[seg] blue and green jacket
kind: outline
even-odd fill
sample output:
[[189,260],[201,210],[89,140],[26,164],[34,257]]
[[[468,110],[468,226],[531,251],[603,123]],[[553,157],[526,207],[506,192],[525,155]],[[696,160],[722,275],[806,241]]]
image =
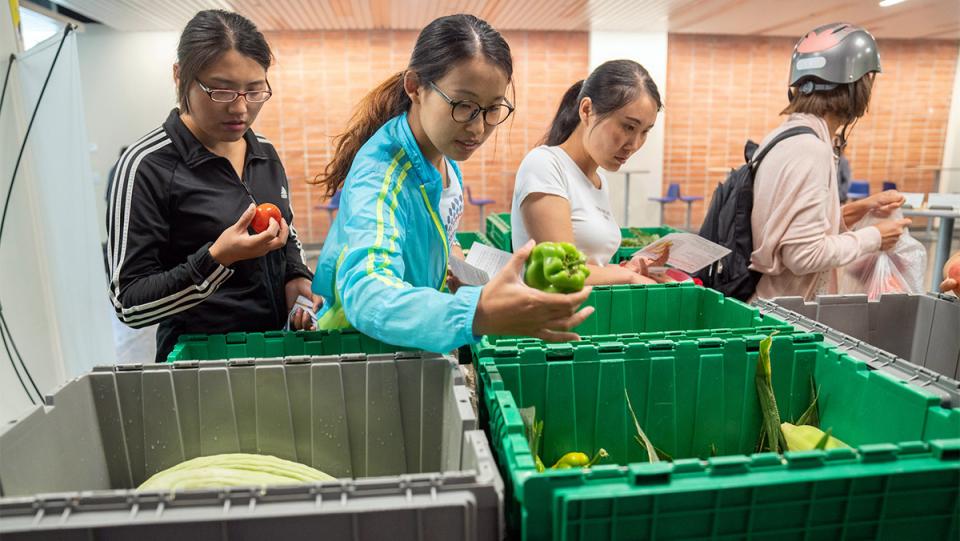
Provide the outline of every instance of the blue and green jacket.
[[[448,352],[478,339],[473,333],[473,322],[481,287],[462,287],[453,295],[445,286],[451,246],[439,217],[439,205],[443,187],[441,174],[423,156],[412,133],[405,113],[388,121],[363,145],[354,159],[342,190],[339,210],[323,246],[313,282],[313,291],[324,298],[324,308],[319,315],[318,328],[322,330],[352,327],[369,336],[390,344],[436,352]],[[459,168],[454,164],[457,182],[463,182]]]

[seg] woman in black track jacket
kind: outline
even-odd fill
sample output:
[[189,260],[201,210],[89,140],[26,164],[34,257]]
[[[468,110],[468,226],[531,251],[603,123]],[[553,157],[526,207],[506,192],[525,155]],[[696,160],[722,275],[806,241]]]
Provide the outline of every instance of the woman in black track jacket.
[[[273,56],[263,36],[250,21],[234,13],[212,10],[198,13],[186,26],[178,47],[178,61],[174,68],[180,107],[172,111],[164,124],[131,145],[121,156],[111,183],[107,221],[111,300],[120,321],[137,328],[158,323],[156,361],[164,361],[181,334],[282,329],[300,294],[312,300],[316,311],[318,300],[310,291],[312,277],[295,230],[284,169],[273,146],[250,127],[272,93],[266,75]],[[283,215],[279,223],[272,219],[264,232],[253,234],[248,230],[258,204],[274,203]],[[292,317],[293,328],[309,328],[312,320],[299,308]]]

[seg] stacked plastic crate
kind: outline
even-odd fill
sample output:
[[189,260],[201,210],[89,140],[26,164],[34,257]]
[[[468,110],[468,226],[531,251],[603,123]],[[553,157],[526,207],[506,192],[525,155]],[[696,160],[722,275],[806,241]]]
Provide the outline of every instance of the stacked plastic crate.
[[[173,539],[182,540],[283,538],[288,539],[415,540],[438,539],[496,540],[503,534],[502,484],[485,435],[480,431],[457,363],[445,356],[410,352],[385,355],[350,355],[176,362],[156,365],[104,367],[74,380],[52,393],[45,403],[17,422],[0,429],[0,536],[6,541],[26,539]],[[193,457],[238,452],[271,455],[316,467],[339,480],[309,485],[175,491],[139,491],[135,488],[153,474]]]
[[[960,513],[960,410],[939,394],[872,367],[846,350],[777,316],[695,285],[676,284],[644,287],[597,287],[590,301],[598,312],[578,330],[585,339],[572,344],[548,344],[532,339],[486,339],[473,349],[482,392],[481,413],[507,486],[508,523],[518,539],[909,539],[945,539],[957,536]],[[773,333],[771,363],[774,390],[783,421],[795,422],[817,395],[820,426],[849,444],[850,448],[779,453],[757,452],[761,418],[755,382],[760,340]],[[571,450],[591,455],[603,447],[610,456],[592,468],[538,471],[530,446],[530,412],[543,423],[539,458],[548,466]],[[627,407],[626,396],[630,396],[641,427],[666,460],[650,463]]]

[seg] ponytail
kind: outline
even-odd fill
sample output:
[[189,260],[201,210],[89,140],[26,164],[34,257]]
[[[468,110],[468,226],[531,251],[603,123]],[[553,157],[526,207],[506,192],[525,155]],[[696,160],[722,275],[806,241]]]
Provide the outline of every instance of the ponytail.
[[399,72],[382,83],[362,99],[350,120],[345,131],[338,135],[334,140],[335,152],[332,161],[327,164],[323,173],[315,178],[312,183],[324,186],[326,196],[331,197],[342,187],[355,157],[365,142],[390,119],[401,114],[409,108],[411,102],[403,88],[404,72]]
[[[486,22],[472,15],[459,14],[441,17],[428,24],[418,35],[407,70],[416,74],[421,85],[439,80],[456,64],[474,58],[483,58],[503,71],[509,82],[513,72],[512,58],[509,46],[500,34]],[[334,139],[335,155],[322,174],[317,176],[311,183],[323,185],[327,196],[331,197],[343,186],[354,159],[362,146],[389,120],[408,110],[412,104],[404,89],[404,72],[400,72],[388,79],[367,95],[358,106],[345,131]]]
[[646,69],[637,62],[630,60],[612,60],[601,64],[584,80],[574,84],[566,91],[544,142],[547,146],[557,146],[563,144],[573,133],[580,123],[579,112],[579,104],[583,98],[590,97],[592,106],[592,113],[601,119],[632,102],[640,96],[645,94],[655,103],[658,112],[663,106],[658,88]]
[[580,96],[584,81],[583,79],[572,85],[565,93],[562,99],[551,125],[549,131],[544,140],[544,144],[551,146],[558,146],[565,142],[572,134],[580,122],[579,113]]

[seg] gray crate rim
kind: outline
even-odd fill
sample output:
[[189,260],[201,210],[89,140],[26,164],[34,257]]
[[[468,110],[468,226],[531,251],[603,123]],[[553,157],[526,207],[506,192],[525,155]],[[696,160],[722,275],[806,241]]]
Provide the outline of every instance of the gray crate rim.
[[[755,299],[752,304],[764,314],[768,314],[784,319],[788,323],[810,331],[823,334],[825,342],[835,345],[856,359],[864,362],[872,369],[892,372],[906,381],[941,395],[942,406],[947,407],[960,407],[960,382],[946,376],[917,365],[865,342],[775,303],[761,299]],[[956,298],[930,294],[930,296],[957,302]]]

